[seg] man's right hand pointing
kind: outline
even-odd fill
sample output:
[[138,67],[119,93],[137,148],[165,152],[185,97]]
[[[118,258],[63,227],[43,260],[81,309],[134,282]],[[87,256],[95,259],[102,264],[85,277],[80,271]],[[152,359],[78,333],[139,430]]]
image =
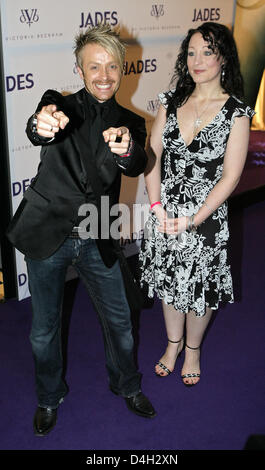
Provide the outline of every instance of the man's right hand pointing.
[[36,126],[37,132],[40,136],[49,138],[53,138],[58,131],[65,128],[69,121],[69,118],[61,111],[56,111],[57,107],[53,104],[52,104],[42,107],[41,111],[35,115],[37,121]]

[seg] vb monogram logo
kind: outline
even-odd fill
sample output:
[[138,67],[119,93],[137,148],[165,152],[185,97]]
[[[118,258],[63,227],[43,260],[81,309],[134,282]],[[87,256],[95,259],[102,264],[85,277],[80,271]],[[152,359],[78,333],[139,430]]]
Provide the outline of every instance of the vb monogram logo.
[[30,9],[32,10],[26,9],[22,9],[21,11],[20,22],[23,23],[27,23],[29,26],[30,27],[33,22],[37,22],[39,19],[39,17],[37,13],[37,9]]
[[158,99],[154,100],[149,100],[147,106],[147,111],[151,112],[153,113],[157,111],[160,105],[160,100]]
[[157,17],[155,18],[159,18],[159,17],[164,15],[164,5],[162,4],[156,4],[152,5],[151,15]]

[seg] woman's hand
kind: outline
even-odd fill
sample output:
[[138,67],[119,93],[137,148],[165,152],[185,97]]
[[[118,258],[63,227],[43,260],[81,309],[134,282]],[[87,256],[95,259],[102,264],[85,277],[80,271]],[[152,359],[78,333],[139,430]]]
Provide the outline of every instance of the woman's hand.
[[161,233],[165,233],[169,235],[177,235],[188,229],[189,217],[185,216],[182,216],[178,218],[172,218],[168,216],[167,212],[163,209],[162,205],[158,205],[153,208],[152,212],[155,214],[157,219],[159,223],[157,227],[158,231]]

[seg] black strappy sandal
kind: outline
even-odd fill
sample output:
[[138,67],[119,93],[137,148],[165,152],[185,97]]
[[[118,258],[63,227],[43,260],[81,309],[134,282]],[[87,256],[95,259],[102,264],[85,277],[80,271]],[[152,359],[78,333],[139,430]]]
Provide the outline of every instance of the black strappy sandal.
[[[200,373],[188,373],[186,374],[181,375],[182,380],[183,379],[188,378],[200,378]],[[190,387],[196,385],[199,381],[194,384],[195,383],[188,384],[183,381],[183,384],[188,387]],[[192,350],[196,350],[200,349],[200,346],[196,348],[191,347],[186,344],[185,346],[190,349]]]
[[[162,378],[166,377],[171,374],[172,370],[171,372],[162,362],[158,361],[156,364],[168,374],[166,375],[161,375],[155,371],[156,376]],[[178,344],[176,343],[180,343],[182,341],[183,337],[181,339],[177,341],[173,341],[168,339],[168,342]],[[181,351],[177,354],[176,361],[179,355],[180,355]]]

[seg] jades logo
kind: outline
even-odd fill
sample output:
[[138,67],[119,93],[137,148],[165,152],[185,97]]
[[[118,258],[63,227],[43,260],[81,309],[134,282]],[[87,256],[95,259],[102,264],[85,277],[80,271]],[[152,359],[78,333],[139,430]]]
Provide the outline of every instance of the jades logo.
[[117,11],[111,11],[97,12],[97,11],[93,13],[89,12],[90,13],[86,14],[83,12],[81,12],[81,22],[79,26],[81,28],[93,27],[99,24],[104,23],[104,24],[108,23],[112,26],[113,26],[117,25],[118,21]]
[[220,8],[209,8],[211,9],[206,8],[202,9],[198,9],[198,11],[195,7],[194,12],[194,13],[192,21],[194,22],[199,21],[218,21],[220,18]]
[[32,72],[27,74],[22,74],[6,76],[6,91],[9,92],[13,91],[17,89],[18,90],[31,89],[34,85],[33,76]]
[[27,275],[26,273],[22,273],[18,275],[18,283],[19,287],[21,287],[26,284],[27,280]]
[[143,60],[139,60],[130,62],[126,61],[124,67],[124,75],[128,75],[132,73],[135,74],[146,73],[151,72],[155,72],[157,68],[156,59],[147,59]]
[[21,181],[17,181],[12,183],[12,193],[13,197],[17,196],[22,193],[23,194],[27,189],[32,181],[33,177],[32,179],[26,178],[28,179],[24,179]]

